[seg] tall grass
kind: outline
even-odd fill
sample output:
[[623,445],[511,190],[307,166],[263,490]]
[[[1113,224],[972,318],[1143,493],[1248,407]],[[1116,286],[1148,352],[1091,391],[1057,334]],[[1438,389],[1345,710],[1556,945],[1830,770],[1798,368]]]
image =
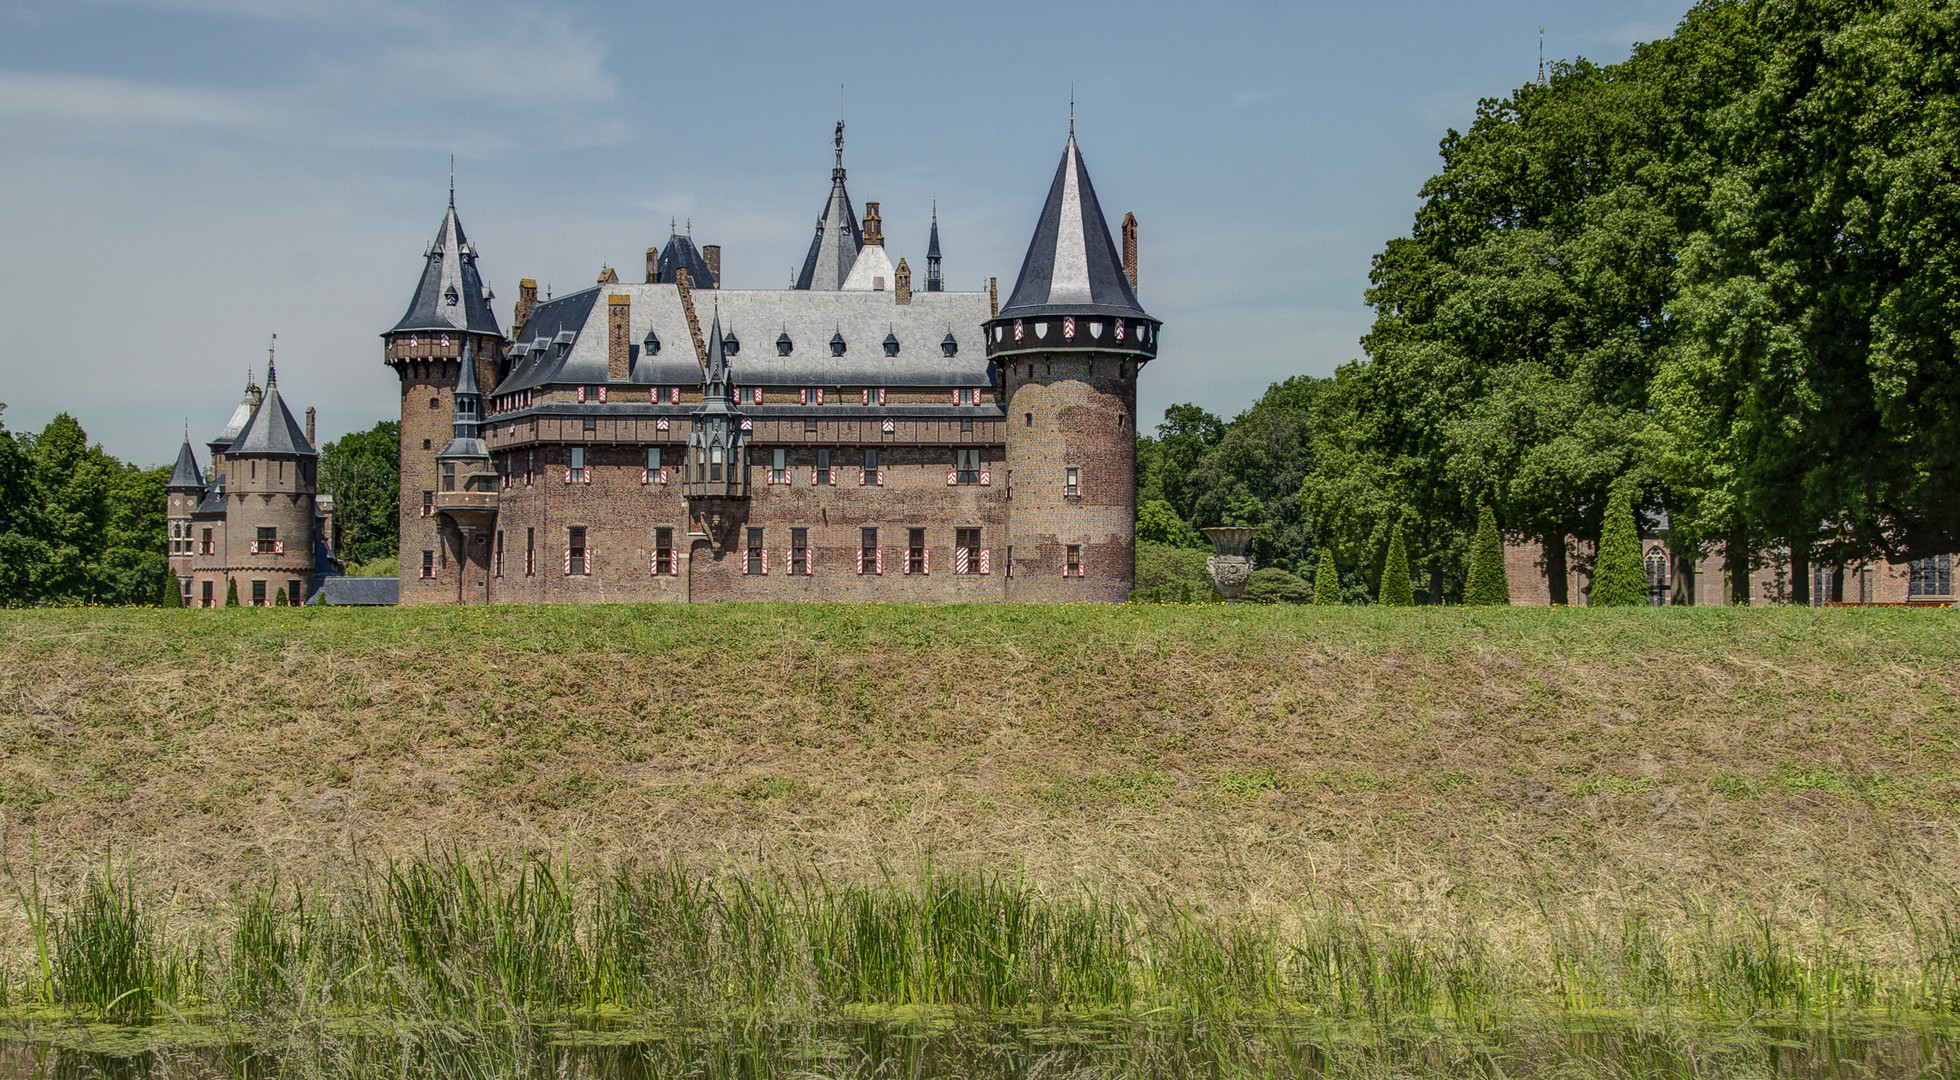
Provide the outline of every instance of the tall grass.
[[363,1017],[475,1031],[584,1019],[665,1023],[780,1022],[828,1017],[958,1016],[1033,1023],[1150,1017],[1203,1024],[1307,1018],[1482,1029],[1527,1012],[1578,1016],[1660,1010],[1699,1020],[1817,1019],[1854,1013],[1960,1015],[1960,923],[1947,914],[1923,921],[1918,965],[1885,969],[1833,948],[1805,948],[1779,937],[1769,918],[1669,935],[1636,916],[1610,928],[1562,923],[1549,957],[1501,960],[1473,933],[1424,938],[1373,927],[1337,911],[1293,913],[1289,922],[1205,918],[1169,903],[1129,904],[1088,892],[1048,895],[1012,875],[919,869],[846,884],[804,874],[700,875],[672,863],[584,876],[552,858],[474,859],[452,853],[377,865],[345,888],[309,891],[274,883],[236,890],[223,932],[166,937],[156,906],[109,867],[89,876],[56,911],[36,878],[15,890],[31,929],[29,953],[5,964],[5,1000],[117,1024],[145,1024],[168,1012],[292,1025]]

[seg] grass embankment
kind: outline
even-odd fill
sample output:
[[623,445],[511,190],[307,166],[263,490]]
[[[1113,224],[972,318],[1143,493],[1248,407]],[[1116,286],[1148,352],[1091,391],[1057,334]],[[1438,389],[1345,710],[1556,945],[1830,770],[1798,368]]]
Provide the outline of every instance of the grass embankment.
[[[251,926],[284,926],[267,939],[299,943],[308,931],[296,908],[252,901],[274,877],[316,898],[321,955],[358,972],[369,940],[449,980],[460,969],[400,920],[438,909],[489,934],[519,868],[475,914],[452,872],[405,902],[373,868],[388,855],[552,853],[584,882],[527,924],[541,972],[578,947],[536,1007],[636,1007],[627,990],[599,991],[603,936],[642,889],[714,888],[699,933],[722,943],[678,968],[646,959],[640,971],[722,973],[704,982],[739,1004],[760,956],[805,1006],[990,1005],[990,995],[1069,1010],[1294,1008],[1372,1016],[1383,994],[1404,994],[1396,1009],[1443,1014],[1525,1002],[1578,1011],[1683,1003],[1719,1016],[1867,1007],[1943,1012],[1957,1008],[1952,961],[1960,846],[1960,705],[1954,694],[1960,621],[1945,611],[1571,610],[720,606],[355,611],[23,612],[0,614],[0,783],[5,855],[22,884],[33,866],[50,911],[48,964],[57,966],[63,910],[88,911],[86,879],[110,851],[150,901],[140,916],[165,940],[155,983],[193,986],[184,1003],[225,1000],[253,977]],[[1000,912],[1017,905],[1041,926],[1014,940],[1053,966],[966,975],[968,990],[922,993],[937,949],[1009,949]],[[940,941],[918,915],[887,918],[911,959],[862,960],[865,922],[952,889],[982,928]],[[6,906],[13,1001],[40,996],[31,896]],[[508,986],[500,941],[452,943]],[[1066,941],[1112,952],[1069,975]],[[842,993],[825,981],[863,970],[876,991]],[[763,938],[728,929],[761,913],[777,923]],[[1019,882],[981,886],[971,870],[1017,872]],[[117,926],[100,894],[91,927]],[[914,883],[925,859],[952,876]]]

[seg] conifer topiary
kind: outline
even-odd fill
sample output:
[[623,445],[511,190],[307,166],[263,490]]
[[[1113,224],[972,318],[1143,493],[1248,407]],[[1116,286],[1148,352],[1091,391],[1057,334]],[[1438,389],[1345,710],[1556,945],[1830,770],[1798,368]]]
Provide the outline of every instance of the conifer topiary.
[[1465,585],[1464,600],[1465,605],[1503,606],[1511,603],[1503,550],[1492,509],[1486,504],[1480,507],[1478,528],[1472,549],[1468,578]]
[[158,607],[163,608],[181,608],[183,605],[179,579],[174,573],[166,572],[159,590],[158,599]]
[[224,606],[229,607],[237,607],[239,604],[236,579],[228,579],[225,601]]
[[274,595],[273,606],[288,606],[287,590],[283,588],[276,590]]
[[1606,510],[1596,557],[1589,600],[1590,606],[1639,606],[1649,602],[1640,541],[1633,514],[1631,488],[1624,477],[1613,482],[1609,489]]
[[1338,606],[1342,604],[1342,594],[1335,559],[1330,549],[1322,548],[1319,554],[1319,559],[1315,574],[1314,585],[1313,604],[1317,606]]
[[1398,524],[1394,529],[1384,564],[1378,598],[1379,603],[1390,606],[1414,606],[1414,596],[1402,527]]

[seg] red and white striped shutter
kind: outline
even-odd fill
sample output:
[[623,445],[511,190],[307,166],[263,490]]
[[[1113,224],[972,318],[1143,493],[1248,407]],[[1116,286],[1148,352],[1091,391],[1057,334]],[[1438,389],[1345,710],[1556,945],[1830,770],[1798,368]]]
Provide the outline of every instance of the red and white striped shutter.
[[595,549],[588,547],[585,552],[585,556],[583,568],[583,576],[590,576],[596,555]]
[[805,405],[809,405],[809,388],[805,387],[800,390],[800,404]]
[[923,549],[922,569],[925,574],[930,574],[930,547],[928,546]]
[[639,482],[643,485],[650,483],[650,471],[643,467],[640,471],[640,475]]
[[811,576],[814,572],[814,561],[815,547],[809,547],[805,549],[805,572],[806,576]]
[[952,392],[952,404],[957,405],[963,404],[963,391],[956,387]]
[[885,469],[881,467],[876,470],[877,483],[879,486],[883,486],[885,482]]
[[650,548],[648,552],[648,572],[650,576],[657,575],[658,571],[657,566],[657,548]]
[[571,469],[568,467],[563,470],[564,476],[564,482],[568,484],[571,483]]
[[570,554],[571,550],[569,546],[564,549],[563,558],[563,574],[569,576],[571,572],[571,567]]
[[818,473],[817,469],[813,466],[810,472],[810,482],[813,487],[817,484]]
[[670,550],[669,567],[669,576],[678,577],[679,559],[678,550]]
[[946,482],[948,486],[955,486],[957,483],[957,468],[948,470]]
[[861,575],[865,572],[864,561],[864,552],[861,546],[857,549],[856,558],[856,573]]
[[667,467],[661,467],[659,475],[659,482],[664,485],[669,483],[669,471]]
[[990,470],[981,470],[979,476],[979,482],[981,486],[990,486],[991,482],[991,474]]
[[871,392],[869,388],[864,388],[861,392],[861,404],[866,405],[871,404],[870,398]]
[[816,390],[816,400],[815,404],[820,405],[824,404],[824,388],[818,387]]
[[877,392],[877,404],[881,406],[886,405],[886,388],[880,387]]
[[597,390],[597,399],[599,403],[606,403],[608,395],[607,387],[601,385]]
[[836,477],[839,470],[833,466],[829,473],[829,486],[836,486]]
[[582,482],[589,485],[591,481],[594,469],[589,463],[583,470]]
[[970,570],[970,566],[968,550],[965,546],[957,546],[955,550],[955,560],[954,573],[959,574],[967,574]]
[[766,546],[761,551],[761,566],[762,574],[766,576],[768,572],[768,560]]
[[586,400],[586,389],[583,385],[576,389],[576,401],[583,404]]
[[874,573],[882,575],[882,547],[874,548]]
[[660,397],[660,388],[656,387],[651,387],[648,392],[650,404],[658,404]]
[[979,552],[980,557],[979,564],[979,573],[983,575],[990,574],[991,570],[990,563],[990,548],[982,547]]

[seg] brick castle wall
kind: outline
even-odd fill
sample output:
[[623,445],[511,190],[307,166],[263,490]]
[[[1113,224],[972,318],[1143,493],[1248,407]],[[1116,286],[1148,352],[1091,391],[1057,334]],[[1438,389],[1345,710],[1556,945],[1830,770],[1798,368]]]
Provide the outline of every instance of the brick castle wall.
[[[1068,353],[1004,358],[1001,363],[1006,399],[1009,542],[1013,566],[1005,598],[1023,602],[1127,601],[1134,583],[1136,365],[1132,359],[1109,355]],[[1064,577],[1067,547],[1079,547],[1082,577]],[[1079,495],[1066,492],[1067,469],[1077,469]]]

